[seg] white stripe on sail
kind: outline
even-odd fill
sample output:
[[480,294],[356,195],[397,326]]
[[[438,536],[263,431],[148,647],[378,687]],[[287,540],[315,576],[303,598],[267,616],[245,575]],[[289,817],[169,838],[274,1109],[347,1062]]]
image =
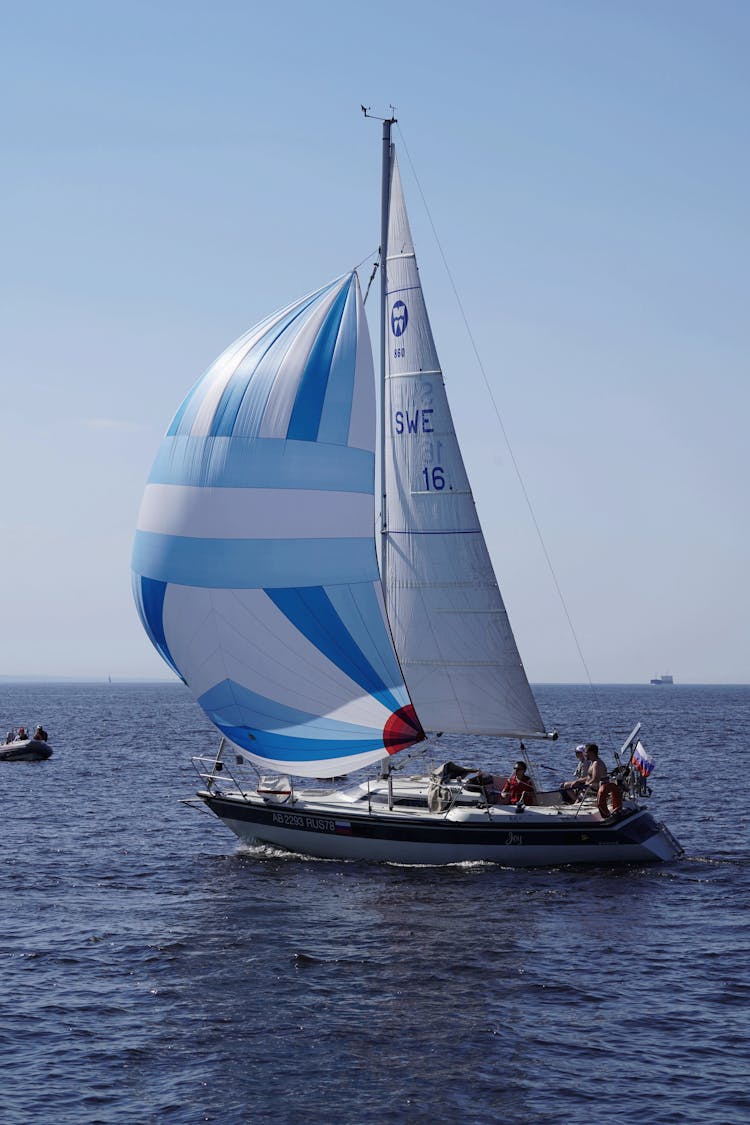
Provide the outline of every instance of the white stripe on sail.
[[137,527],[141,531],[195,538],[232,539],[368,538],[372,536],[372,496],[360,493],[260,488],[204,487],[162,484],[150,484],[146,487]]

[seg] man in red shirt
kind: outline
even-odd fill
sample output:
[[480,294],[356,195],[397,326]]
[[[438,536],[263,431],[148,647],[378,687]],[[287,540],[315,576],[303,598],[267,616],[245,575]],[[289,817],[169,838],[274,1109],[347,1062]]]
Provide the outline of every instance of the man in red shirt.
[[535,791],[534,785],[529,776],[525,762],[519,760],[515,765],[513,773],[502,790],[501,797],[507,800],[509,804],[517,805],[522,799],[524,804],[533,804]]

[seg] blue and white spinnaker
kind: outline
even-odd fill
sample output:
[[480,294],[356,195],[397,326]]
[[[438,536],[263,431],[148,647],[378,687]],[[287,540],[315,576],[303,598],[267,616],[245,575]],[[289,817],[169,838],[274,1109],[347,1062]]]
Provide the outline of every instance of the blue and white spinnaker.
[[358,769],[424,737],[401,675],[387,625],[374,544],[374,384],[370,343],[357,277],[352,272],[253,327],[222,354],[187,395],[162,442],[145,491],[133,553],[133,588],[142,623],[161,656],[185,681],[212,722],[257,764],[304,776],[332,776]]

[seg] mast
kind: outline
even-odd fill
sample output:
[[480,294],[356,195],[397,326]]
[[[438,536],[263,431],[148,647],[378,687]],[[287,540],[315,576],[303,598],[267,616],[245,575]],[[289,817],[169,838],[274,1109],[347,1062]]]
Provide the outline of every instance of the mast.
[[397,119],[393,117],[383,119],[382,151],[381,212],[381,234],[380,251],[381,273],[380,279],[381,289],[380,374],[380,431],[379,438],[380,460],[381,526],[381,549],[380,560],[381,580],[387,605],[387,578],[386,574],[387,556],[388,526],[386,499],[386,477],[385,454],[386,428],[386,350],[387,328],[387,286],[388,238],[392,153],[391,128]]

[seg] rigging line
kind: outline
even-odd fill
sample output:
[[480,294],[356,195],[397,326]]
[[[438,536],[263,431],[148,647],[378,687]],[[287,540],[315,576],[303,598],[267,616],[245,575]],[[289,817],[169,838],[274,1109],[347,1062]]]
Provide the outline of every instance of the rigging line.
[[488,393],[517,478],[555,588],[597,707],[601,714],[601,705],[584,655],[539,524],[504,424],[462,302],[434,223],[405,139],[403,130],[399,123],[398,128],[400,138],[416,183],[452,289],[468,336]]
[[358,271],[364,263],[375,255],[379,263],[380,249],[379,245],[375,250],[369,252],[353,267],[353,271]]
[[367,298],[369,294],[372,283],[375,278],[380,263],[378,258],[373,264],[372,271],[370,275],[365,293],[363,299],[363,305],[366,304]]
[[373,281],[376,275],[380,262],[380,246],[377,250],[369,253],[353,267],[354,271],[358,273],[364,263],[375,255],[375,259],[363,298],[363,304],[365,304]]

